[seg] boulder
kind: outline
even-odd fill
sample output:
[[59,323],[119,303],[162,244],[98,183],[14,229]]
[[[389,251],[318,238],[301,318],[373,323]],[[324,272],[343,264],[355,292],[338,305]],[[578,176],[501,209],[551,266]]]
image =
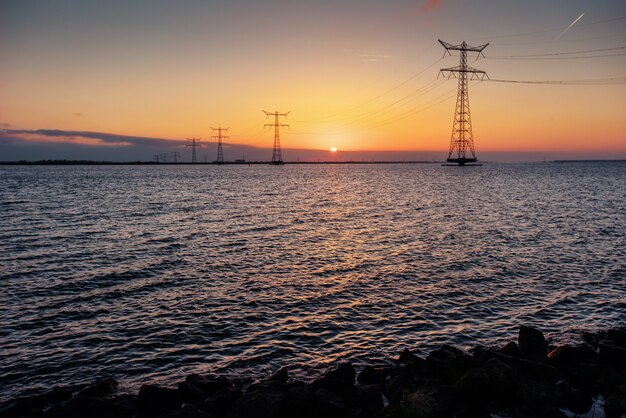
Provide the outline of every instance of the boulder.
[[190,383],[204,392],[204,394],[208,396],[213,394],[220,390],[232,385],[229,379],[223,376],[204,376],[197,374],[190,374],[185,378],[185,382]]
[[58,387],[60,388],[55,388],[46,393],[31,398],[31,404],[34,409],[41,409],[51,404],[67,401],[72,398],[72,392],[68,389]]
[[233,408],[233,404],[242,396],[242,391],[237,387],[230,385],[219,390],[200,403],[199,402],[196,406],[210,415],[216,417],[222,417]]
[[327,379],[333,380],[337,381],[346,386],[354,386],[356,376],[356,372],[352,363],[341,363],[333,369],[326,372],[324,376]]
[[487,372],[492,385],[492,392],[494,397],[494,401],[502,403],[508,403],[514,399],[517,391],[524,380],[522,374],[515,369],[509,366],[497,358],[491,358],[482,365]]
[[614,344],[624,348],[626,348],[626,328],[614,328],[607,331],[605,335],[605,339],[612,341]]
[[350,406],[355,406],[363,412],[370,415],[383,408],[383,397],[381,389],[378,385],[358,385],[347,401]]
[[113,378],[107,377],[108,378],[103,378],[96,381],[80,391],[78,395],[82,396],[95,397],[105,397],[113,393],[117,389],[118,385],[117,381]]
[[140,414],[146,417],[155,417],[167,411],[168,411],[180,408],[182,401],[181,396],[177,389],[166,388],[155,385],[146,384],[146,385],[141,386],[137,401],[137,407]]
[[158,416],[158,418],[211,418],[211,416],[206,413],[193,405],[187,404],[180,409],[168,411]]
[[535,328],[526,326],[521,326],[519,330],[518,341],[520,349],[526,358],[535,361],[542,362],[546,361],[548,350],[548,344],[542,332]]
[[343,416],[346,411],[346,406],[341,396],[333,393],[323,388],[319,388],[315,393],[314,400],[316,415],[320,417],[331,418],[338,418]]
[[488,372],[481,367],[471,369],[456,381],[454,385],[456,391],[468,402],[482,402],[488,398],[491,392],[491,381]]
[[378,384],[383,390],[385,387],[385,378],[384,374],[377,369],[371,366],[366,365],[357,376],[357,380],[360,384],[365,385]]
[[602,362],[610,365],[619,369],[626,369],[626,348],[617,345],[611,341],[601,341],[599,344],[599,357]]
[[237,400],[234,405],[234,413],[230,416],[245,418],[271,418],[277,415],[281,411],[282,405],[286,398],[281,391],[272,387],[265,387],[245,393],[242,397]]
[[521,384],[516,394],[516,399],[519,404],[535,408],[545,405],[554,405],[554,394],[553,385],[544,382],[524,381]]
[[204,400],[208,395],[199,387],[192,383],[186,381],[178,383],[178,390],[180,394],[181,398],[183,402],[192,403],[196,403]]
[[285,398],[280,413],[277,415],[282,418],[301,417],[305,418],[310,417],[312,418],[314,413],[313,406],[313,397],[305,386],[295,386],[286,389],[284,392]]
[[577,346],[565,345],[557,347],[548,354],[548,363],[558,368],[566,368],[571,365],[575,365],[582,362],[592,362],[597,360],[598,356],[594,349],[586,343]]
[[578,414],[584,414],[590,409],[593,404],[593,400],[591,396],[584,392],[571,387],[565,382],[560,382],[555,385],[554,392],[555,401],[558,405],[566,408]]
[[501,353],[512,356],[516,357],[520,357],[524,356],[520,348],[516,342],[510,342],[498,351],[502,352]]
[[92,418],[123,418],[122,412],[117,405],[110,401],[92,397],[84,396],[77,396],[66,403],[59,413],[59,418],[83,418],[87,417]]
[[621,385],[610,395],[606,399],[604,407],[605,414],[607,418],[619,418],[626,415],[626,385]]

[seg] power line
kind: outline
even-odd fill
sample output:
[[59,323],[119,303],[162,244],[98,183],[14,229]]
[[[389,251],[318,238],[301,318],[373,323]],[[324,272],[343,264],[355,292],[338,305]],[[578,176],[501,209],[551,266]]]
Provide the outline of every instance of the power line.
[[626,53],[617,53],[615,54],[589,55],[590,56],[578,56],[556,57],[521,57],[509,56],[511,57],[502,56],[490,57],[490,59],[509,60],[562,60],[585,59],[589,59],[611,57],[622,56],[626,56]]
[[581,54],[601,52],[626,49],[626,46],[622,46],[618,47],[586,50],[579,51],[561,52],[556,52],[540,54],[515,55],[501,56],[490,56],[490,58],[507,58],[530,57],[536,57],[551,56],[568,55]]
[[507,83],[530,84],[557,85],[601,85],[626,84],[626,77],[618,77],[616,78],[593,79],[577,80],[539,80],[541,81],[533,80],[512,80],[496,79],[492,79],[486,80],[492,82]]

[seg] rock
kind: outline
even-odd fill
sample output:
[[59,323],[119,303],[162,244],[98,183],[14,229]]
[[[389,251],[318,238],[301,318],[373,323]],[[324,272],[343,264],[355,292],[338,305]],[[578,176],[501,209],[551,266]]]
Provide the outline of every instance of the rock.
[[495,401],[500,402],[507,403],[515,398],[516,393],[524,379],[522,375],[515,369],[509,366],[497,358],[491,358],[482,365],[487,372],[492,385],[492,391]]
[[536,409],[536,418],[567,418],[567,415],[557,407],[550,405],[544,405]]
[[377,385],[360,385],[355,388],[355,390],[348,400],[349,405],[358,407],[362,411],[367,414],[372,414],[383,408],[383,396],[380,387]]
[[314,395],[314,403],[317,416],[328,418],[338,418],[343,416],[346,411],[346,407],[342,397],[323,388],[319,388]]
[[224,388],[231,386],[232,384],[229,379],[223,376],[211,377],[207,377],[196,374],[191,374],[186,377],[185,382],[192,384],[204,392],[205,395],[211,395]]
[[599,355],[600,361],[611,365],[620,369],[626,369],[626,348],[618,346],[613,343],[609,341],[601,341],[599,344]]
[[499,351],[504,354],[516,357],[520,357],[524,356],[520,348],[517,343],[513,342],[510,342],[507,344],[501,349]]
[[554,402],[554,393],[552,385],[545,382],[524,381],[521,384],[516,394],[516,398],[519,403],[523,405],[527,405],[533,407],[539,407],[543,405],[552,405]]
[[407,363],[413,363],[417,361],[417,357],[416,355],[412,353],[412,351],[407,348],[405,348],[399,356],[397,360],[396,359],[396,363],[400,364]]
[[385,376],[377,369],[371,366],[366,365],[363,369],[357,376],[357,380],[360,384],[365,385],[378,384],[384,391],[385,385]]
[[591,396],[579,390],[571,388],[566,382],[560,382],[555,385],[554,393],[554,397],[559,406],[562,406],[578,414],[584,414],[590,409],[593,404],[593,400]]
[[206,413],[193,405],[187,404],[180,409],[176,410],[168,411],[158,416],[158,418],[211,418],[211,416]]
[[621,385],[609,396],[606,399],[604,407],[605,414],[607,418],[617,418],[621,417],[626,414],[626,385]]
[[121,395],[109,400],[112,402],[119,408],[121,412],[123,417],[128,418],[133,418],[137,409],[137,396],[128,394],[124,394],[126,395]]
[[247,393],[237,400],[234,406],[234,412],[233,417],[250,418],[271,418],[277,415],[281,409],[282,405],[286,398],[281,391],[271,387],[264,387]]
[[67,402],[65,406],[60,411],[59,418],[123,418],[122,413],[117,405],[110,401],[86,396],[79,395]]
[[455,382],[454,386],[456,391],[466,400],[472,402],[481,402],[488,398],[491,391],[491,382],[487,372],[483,367],[479,367],[470,370]]
[[16,418],[24,416],[30,416],[33,411],[32,403],[30,398],[20,398],[9,402],[3,405],[0,409],[0,418]]
[[356,376],[356,372],[353,365],[350,363],[341,363],[335,368],[330,370],[325,373],[324,377],[328,379],[337,381],[341,383],[346,386],[354,386]]
[[526,358],[534,361],[543,362],[545,361],[548,353],[548,344],[542,332],[535,328],[525,326],[521,326],[519,330],[518,341],[520,349]]
[[137,408],[141,415],[147,417],[155,417],[167,411],[168,411],[180,408],[182,401],[181,396],[177,389],[165,388],[154,385],[144,384],[140,389],[137,401]]
[[288,383],[287,382],[289,377],[287,368],[283,367],[278,370],[267,379],[268,381],[272,382],[276,382],[284,384]]
[[180,394],[181,398],[183,402],[192,403],[196,403],[201,401],[205,399],[207,395],[204,391],[194,384],[186,381],[178,383],[178,390]]
[[31,399],[31,404],[34,409],[41,409],[51,404],[61,402],[67,401],[72,398],[72,393],[69,389],[63,388],[55,388],[50,391],[44,394],[36,396]]
[[550,382],[556,382],[560,376],[559,370],[554,367],[544,363],[529,360],[506,355],[495,351],[487,350],[483,350],[480,354],[480,358],[482,361],[486,361],[490,358],[497,358],[505,363],[521,372],[526,378],[539,381],[544,380]]
[[596,360],[598,356],[594,349],[587,344],[582,344],[578,346],[565,345],[557,347],[548,354],[548,363],[558,368],[563,368],[569,365],[585,362],[592,362]]
[[241,390],[232,385],[221,389],[208,397],[208,398],[196,405],[199,408],[210,415],[216,417],[223,417],[228,411],[232,410],[233,405],[242,395]]
[[605,339],[612,341],[614,344],[626,349],[626,328],[614,328],[607,331],[605,335]]
[[480,366],[480,362],[472,356],[461,352],[462,353],[447,358],[441,362],[440,376],[449,383],[454,383],[469,370]]
[[299,417],[313,417],[313,397],[305,387],[301,386],[287,388],[284,392],[285,398],[279,416],[284,418]]
[[118,388],[118,383],[113,378],[107,377],[96,381],[81,391],[80,391],[78,395],[83,396],[96,397],[100,398],[105,397],[113,393]]

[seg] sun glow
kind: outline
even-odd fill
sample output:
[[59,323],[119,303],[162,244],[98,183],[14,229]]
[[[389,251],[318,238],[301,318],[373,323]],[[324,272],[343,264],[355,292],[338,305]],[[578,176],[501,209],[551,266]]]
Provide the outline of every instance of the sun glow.
[[329,151],[333,153],[337,152],[337,148],[333,146],[334,147],[331,147]]

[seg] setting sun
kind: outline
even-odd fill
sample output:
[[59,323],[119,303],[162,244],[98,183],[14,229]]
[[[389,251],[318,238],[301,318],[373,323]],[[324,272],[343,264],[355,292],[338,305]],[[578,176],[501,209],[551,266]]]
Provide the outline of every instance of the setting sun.
[[330,152],[337,152],[337,148],[333,146],[333,147],[330,148]]

